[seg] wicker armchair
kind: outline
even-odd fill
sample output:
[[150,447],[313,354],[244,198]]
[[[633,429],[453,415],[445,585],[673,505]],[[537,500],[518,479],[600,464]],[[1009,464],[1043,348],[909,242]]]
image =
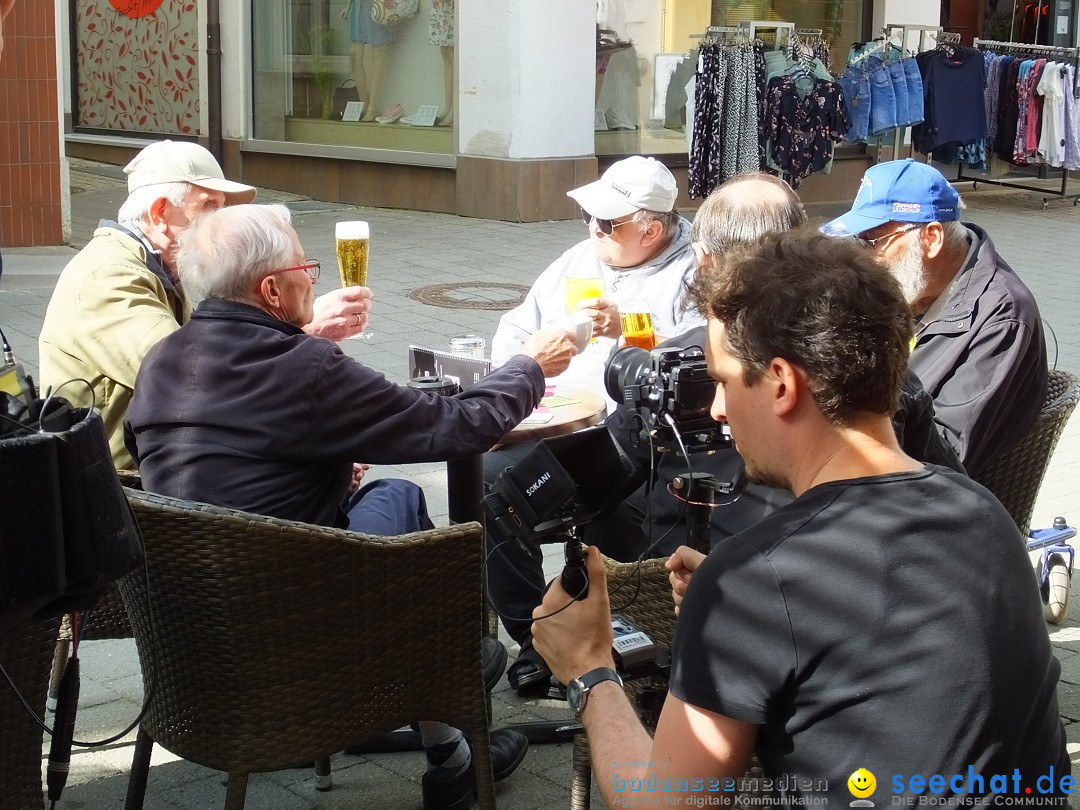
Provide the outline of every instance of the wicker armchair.
[[995,458],[977,480],[991,491],[1005,507],[1017,525],[1022,536],[1027,536],[1035,502],[1052,454],[1068,420],[1080,399],[1080,378],[1061,370],[1052,370],[1049,374],[1049,382],[1045,401],[1032,427],[1015,447]]
[[126,807],[141,808],[154,741],[179,756],[229,774],[225,808],[243,808],[248,775],[327,757],[354,741],[376,736],[421,718],[442,719],[472,736],[481,808],[494,808],[486,700],[481,662],[483,537],[480,524],[470,523],[397,537],[376,538],[126,490],[144,539],[148,573],[137,570],[120,581],[120,589],[133,627],[150,704],[137,738]]
[[[41,757],[43,731],[28,714],[6,683],[0,682],[0,807],[33,810],[44,807],[41,774]],[[39,718],[44,714],[48,673],[59,620],[53,619],[24,622],[0,637],[0,662]]]

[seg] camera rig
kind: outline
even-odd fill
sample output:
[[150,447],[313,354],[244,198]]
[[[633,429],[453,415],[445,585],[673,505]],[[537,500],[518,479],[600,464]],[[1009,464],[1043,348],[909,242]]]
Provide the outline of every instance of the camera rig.
[[661,451],[677,451],[687,454],[710,451],[731,445],[726,425],[715,421],[710,413],[715,393],[715,385],[709,374],[704,352],[699,346],[654,349],[650,352],[636,347],[625,347],[614,352],[609,359],[604,372],[606,390],[611,398],[620,402],[639,427],[632,439],[637,442],[650,440]]
[[562,577],[564,588],[575,598],[583,599],[587,594],[588,582],[584,567],[584,552],[577,529],[611,512],[632,491],[637,474],[636,465],[606,427],[601,425],[564,436],[543,439],[515,465],[502,471],[496,478],[484,500],[486,514],[506,535],[531,543],[564,541],[566,562]]

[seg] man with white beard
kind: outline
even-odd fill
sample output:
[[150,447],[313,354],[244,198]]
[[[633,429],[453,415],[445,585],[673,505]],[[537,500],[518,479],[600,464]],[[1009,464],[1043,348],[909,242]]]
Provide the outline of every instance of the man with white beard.
[[1032,293],[998,253],[983,228],[959,221],[963,204],[957,192],[937,169],[908,158],[872,166],[865,174],[851,211],[821,227],[827,235],[855,237],[877,252],[899,282],[915,318],[916,334],[909,364],[934,400],[937,426],[972,476],[977,477],[990,460],[1013,447],[1034,422],[1045,396],[1047,384],[1047,357],[1040,315]]

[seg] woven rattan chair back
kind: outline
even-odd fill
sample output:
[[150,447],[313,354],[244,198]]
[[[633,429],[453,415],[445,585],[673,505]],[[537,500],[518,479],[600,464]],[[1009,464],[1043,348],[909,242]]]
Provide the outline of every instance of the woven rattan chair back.
[[[675,618],[668,572],[664,566],[666,557],[642,561],[639,569],[637,563],[617,563],[605,558],[608,577],[608,588],[613,613],[619,613],[646,632],[655,643],[670,650],[674,638]],[[589,744],[585,734],[578,734],[574,739],[570,810],[588,810],[590,805],[592,778]],[[755,788],[744,792],[762,798],[764,794],[756,787],[762,784],[763,773],[755,756],[742,782]],[[625,690],[636,710],[640,713],[642,688],[651,683],[651,679],[637,679],[626,683]]]
[[230,774],[226,808],[242,808],[248,774],[325,758],[352,742],[374,737],[419,719],[443,720],[472,735],[481,807],[494,808],[485,693],[481,663],[483,538],[480,525],[469,523],[397,537],[370,537],[127,490],[144,541],[147,567],[121,579],[120,588],[133,627],[150,704],[137,741],[127,807],[141,807],[152,744],[157,742],[177,756]]
[[996,457],[976,479],[993,493],[1011,515],[1022,536],[1027,535],[1035,502],[1051,457],[1068,420],[1080,400],[1080,378],[1061,370],[1052,370],[1049,374],[1049,383],[1043,406],[1031,428],[1014,448]]
[[[43,733],[5,682],[0,681],[0,808],[18,808],[22,810],[36,810],[44,807],[41,777],[41,756]],[[0,662],[39,718],[44,716],[49,669],[59,621],[54,618],[40,621],[26,621],[0,636]]]

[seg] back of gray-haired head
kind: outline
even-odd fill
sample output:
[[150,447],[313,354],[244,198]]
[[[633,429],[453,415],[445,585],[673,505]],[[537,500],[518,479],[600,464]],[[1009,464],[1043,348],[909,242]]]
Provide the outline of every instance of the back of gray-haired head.
[[140,187],[131,192],[118,211],[117,221],[131,230],[146,235],[148,226],[147,216],[154,203],[161,198],[166,198],[174,207],[182,207],[191,186],[188,182],[167,182]]
[[694,241],[702,243],[708,253],[719,254],[733,245],[757,242],[767,234],[790,230],[805,224],[806,216],[801,200],[788,184],[776,176],[760,172],[748,172],[734,176],[715,189],[702,204],[693,221],[692,237]]
[[289,210],[283,205],[244,204],[226,207],[199,217],[194,224],[180,235],[177,263],[181,279],[197,298],[234,300],[245,303],[258,303],[254,291],[256,280],[265,273],[294,264],[292,233]]

